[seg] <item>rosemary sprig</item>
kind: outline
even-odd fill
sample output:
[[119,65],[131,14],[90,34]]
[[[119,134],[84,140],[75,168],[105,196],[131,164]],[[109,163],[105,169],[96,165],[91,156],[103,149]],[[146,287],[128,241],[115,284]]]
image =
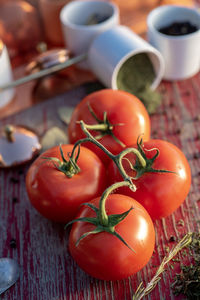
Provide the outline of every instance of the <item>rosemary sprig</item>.
[[168,256],[165,256],[160,265],[154,276],[148,284],[147,285],[145,289],[142,282],[140,283],[132,299],[135,300],[139,300],[146,296],[154,289],[161,278],[160,276],[163,272],[165,268],[165,265],[176,256],[177,253],[185,247],[189,245],[192,241],[192,233],[187,233],[174,248],[169,252]]

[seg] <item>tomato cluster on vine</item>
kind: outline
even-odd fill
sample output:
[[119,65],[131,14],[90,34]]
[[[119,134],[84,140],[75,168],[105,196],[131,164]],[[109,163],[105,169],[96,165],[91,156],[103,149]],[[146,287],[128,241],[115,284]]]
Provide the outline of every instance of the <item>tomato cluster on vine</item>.
[[155,233],[153,220],[165,217],[174,212],[182,203],[189,192],[191,181],[191,172],[187,159],[181,150],[169,142],[162,140],[150,139],[151,125],[149,116],[142,102],[133,95],[123,91],[104,89],[86,96],[76,107],[72,115],[68,130],[70,145],[55,146],[39,156],[33,163],[29,169],[26,178],[27,193],[32,204],[43,216],[51,220],[72,225],[69,238],[69,250],[72,256],[80,267],[92,276],[100,279],[113,280],[125,278],[135,273],[145,266],[151,257],[154,249],[155,241]]

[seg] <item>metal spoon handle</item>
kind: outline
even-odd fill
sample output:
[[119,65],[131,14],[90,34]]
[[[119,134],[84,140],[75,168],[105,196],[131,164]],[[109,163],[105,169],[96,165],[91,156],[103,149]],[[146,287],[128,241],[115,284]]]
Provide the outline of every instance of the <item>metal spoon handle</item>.
[[7,89],[15,87],[19,85],[21,85],[33,80],[38,79],[51,74],[55,73],[64,69],[70,66],[80,62],[86,59],[87,55],[88,54],[81,54],[81,55],[74,57],[70,59],[65,62],[51,67],[47,69],[42,70],[36,73],[23,77],[4,85],[5,86],[0,86],[0,92],[1,92]]

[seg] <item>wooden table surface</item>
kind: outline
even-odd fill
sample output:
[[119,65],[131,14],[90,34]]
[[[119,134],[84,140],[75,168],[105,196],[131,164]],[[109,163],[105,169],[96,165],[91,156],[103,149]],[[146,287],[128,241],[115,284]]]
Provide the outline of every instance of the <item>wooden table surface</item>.
[[[164,139],[169,141],[180,147],[188,159],[192,172],[192,185],[189,195],[181,207],[169,217],[155,222],[156,238],[155,251],[152,258],[144,269],[125,280],[113,282],[100,281],[89,276],[82,271],[72,259],[68,251],[68,232],[64,231],[63,226],[49,221],[40,216],[30,204],[27,195],[25,185],[25,178],[29,165],[14,169],[0,170],[0,257],[11,257],[17,260],[21,268],[20,278],[17,283],[2,295],[2,300],[120,300],[130,300],[136,288],[142,280],[146,285],[154,274],[163,257],[167,253],[167,249],[173,247],[180,238],[189,231],[200,231],[200,199],[199,195],[200,189],[200,92],[200,73],[190,79],[178,82],[171,82],[163,81],[159,88],[163,95],[162,104],[154,115],[151,115],[152,137]],[[66,126],[59,118],[57,111],[59,107],[67,106],[74,107],[87,93],[93,84],[81,85],[85,82],[92,82],[96,79],[89,73],[79,81],[76,78],[77,71],[73,69],[67,76],[71,83],[66,89],[59,91],[59,95],[55,96],[55,92],[51,95],[46,95],[45,101],[33,100],[31,95],[34,83],[21,87],[17,89],[17,96],[10,107],[0,111],[0,126],[10,123],[15,124],[27,125],[36,130],[39,136],[43,136],[47,129],[57,126],[66,131]],[[172,268],[169,264],[157,287],[146,299],[156,300],[163,299],[183,299],[183,297],[174,297],[170,286],[176,273],[181,265],[174,262]],[[122,23],[132,26],[132,16],[129,9],[132,2],[118,0],[122,13]],[[144,22],[137,18],[138,33],[144,33]],[[182,262],[189,262],[190,258],[186,257],[180,253],[178,256]],[[23,73],[23,66],[15,70],[17,78]],[[140,1],[135,1],[136,9],[144,11]],[[176,242],[170,242],[170,236],[175,236]],[[13,247],[12,240],[16,241],[16,247]],[[62,82],[64,78],[56,78]],[[146,14],[151,6],[147,7]],[[20,107],[20,101],[24,101]]]
[[[119,300],[130,299],[138,284],[143,280],[145,284],[151,279],[166,252],[167,247],[171,248],[176,243],[169,241],[171,236],[176,237],[177,242],[186,232],[200,230],[200,215],[199,211],[200,207],[199,195],[200,187],[199,173],[200,167],[200,99],[199,95],[200,73],[192,78],[179,82],[161,82],[160,89],[163,94],[163,101],[156,114],[151,116],[152,128],[152,137],[165,139],[180,147],[188,159],[192,170],[192,184],[189,196],[181,207],[172,215],[164,219],[155,222],[156,238],[155,254],[143,270],[125,280],[113,282],[107,282],[94,279],[84,273],[71,258],[68,249],[68,232],[65,232],[62,225],[53,223],[45,219],[36,212],[29,202],[25,187],[25,176],[29,165],[16,169],[0,170],[0,176],[0,257],[13,257],[18,261],[21,267],[21,276],[17,283],[3,295],[1,299],[16,300],[22,299],[45,300],[89,300],[93,299],[97,300]],[[66,126],[60,120],[57,113],[59,107],[76,105],[86,94],[88,87],[81,86],[12,116],[1,120],[0,126],[10,123],[28,125],[37,131],[41,137],[47,130],[55,125],[66,131]],[[174,297],[170,287],[176,272],[179,268],[179,263],[174,263],[174,269],[168,266],[162,280],[147,299],[184,299],[181,297]],[[16,240],[16,248],[12,248],[10,244],[12,239]],[[180,254],[179,258],[183,262],[186,258]]]

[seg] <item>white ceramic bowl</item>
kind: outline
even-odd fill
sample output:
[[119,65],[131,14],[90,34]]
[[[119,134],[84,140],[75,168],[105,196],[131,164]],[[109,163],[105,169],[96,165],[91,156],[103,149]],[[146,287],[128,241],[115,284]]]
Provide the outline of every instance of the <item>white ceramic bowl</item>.
[[[188,78],[196,74],[200,69],[200,14],[196,9],[181,6],[169,5],[161,6],[151,11],[147,18],[148,34],[148,39],[149,43],[160,51],[164,59],[165,63],[165,69],[164,78],[168,80],[180,80]],[[176,36],[172,36],[164,34],[159,32],[159,28],[167,26],[175,22],[180,22],[187,21],[194,25],[199,29],[196,32],[184,35]]]
[[160,53],[154,48],[144,40],[137,35],[130,29],[128,27],[119,25],[112,29],[108,30],[97,37],[92,43],[88,53],[88,59],[90,68],[103,84],[107,87],[115,89],[118,89],[117,82],[117,76],[119,71],[122,66],[128,59],[137,54],[142,53],[147,54],[151,61],[155,72],[155,76],[154,80],[151,85],[151,88],[154,89],[158,86],[163,76],[164,70],[164,62],[162,57]]
[[[119,10],[117,6],[113,3],[99,0],[86,0],[84,1],[78,0],[69,3],[63,7],[60,14],[60,18],[62,26],[63,34],[65,41],[66,46],[75,56],[87,53],[91,43],[96,36],[105,31],[115,26],[119,23]],[[88,19],[95,14],[107,17],[106,20],[100,23],[91,25],[85,25]],[[87,63],[83,63],[78,66],[87,67]]]

